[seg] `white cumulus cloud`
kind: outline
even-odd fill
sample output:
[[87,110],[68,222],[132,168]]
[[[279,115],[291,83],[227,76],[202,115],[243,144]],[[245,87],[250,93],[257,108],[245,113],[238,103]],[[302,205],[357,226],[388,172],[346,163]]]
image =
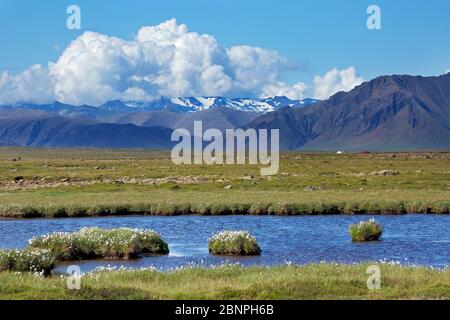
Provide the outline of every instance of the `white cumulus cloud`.
[[256,94],[261,95],[264,87],[268,84],[276,84],[280,81],[280,77],[284,71],[290,70],[295,68],[294,64],[287,59],[279,55],[276,51],[264,49],[256,47],[246,46],[236,46],[228,49],[227,53],[230,63],[231,71],[233,75],[234,83],[233,91],[237,94],[242,93],[246,95]]
[[0,103],[5,104],[13,104],[17,102],[23,102],[46,103],[54,100],[52,79],[49,74],[47,69],[40,65],[33,65],[23,72],[17,75],[10,75],[6,72],[0,74]]
[[319,99],[326,99],[332,95],[340,91],[349,91],[364,82],[363,78],[358,76],[355,68],[353,67],[346,68],[348,69],[339,70],[335,68],[327,72],[323,77],[317,75],[314,79],[314,98]]
[[301,99],[308,97],[323,100],[340,91],[349,91],[364,82],[363,78],[358,76],[355,67],[349,67],[349,68],[341,70],[334,68],[326,73],[324,76],[316,76],[314,79],[314,85],[309,86],[303,82],[299,82],[293,85],[289,85],[283,82],[275,82],[267,84],[263,89],[262,97],[286,96],[292,99]]
[[243,45],[224,48],[212,35],[190,32],[186,25],[177,23],[174,18],[155,26],[145,26],[138,31],[134,39],[126,40],[93,32],[85,32],[69,44],[55,63],[49,63],[47,67],[35,65],[18,75],[0,74],[0,104],[23,102],[45,103],[56,100],[76,105],[86,104],[99,105],[109,100],[131,100],[148,101],[163,96],[177,97],[182,96],[267,96],[284,95],[294,99],[310,96],[323,99],[340,90],[349,90],[362,81],[353,67],[343,70],[333,69],[322,77],[318,76],[314,79],[314,85],[310,87],[301,82],[291,85],[284,82],[283,77],[285,72],[296,68],[296,64],[273,50]]
[[299,82],[293,85],[289,85],[283,82],[278,82],[266,85],[263,89],[262,97],[264,98],[278,96],[285,96],[291,99],[302,99],[308,96],[306,93],[309,89],[307,85],[303,82]]

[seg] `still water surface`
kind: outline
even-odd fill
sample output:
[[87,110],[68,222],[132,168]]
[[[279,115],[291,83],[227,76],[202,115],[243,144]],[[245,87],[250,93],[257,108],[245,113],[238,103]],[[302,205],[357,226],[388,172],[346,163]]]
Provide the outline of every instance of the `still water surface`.
[[[268,216],[213,216],[144,217],[122,217],[16,220],[0,220],[0,248],[20,248],[26,246],[29,238],[57,231],[76,231],[83,227],[94,226],[105,228],[125,227],[153,229],[159,232],[170,247],[170,256],[150,256],[131,261],[91,261],[77,262],[83,271],[88,271],[100,266],[121,266],[137,268],[153,266],[159,269],[166,270],[192,264],[208,266],[226,263],[239,263],[243,265],[275,265],[291,262],[295,264],[317,263],[323,261],[329,262],[350,263],[385,260],[398,262],[407,265],[421,265],[442,268],[450,266],[450,215],[420,215],[380,216],[375,219],[383,225],[384,231],[381,241],[369,243],[352,243],[348,234],[349,225],[368,218],[359,216],[338,216],[306,216],[290,217]],[[258,257],[244,257],[238,258],[209,256],[207,246],[208,239],[214,232],[224,230],[248,230],[256,236],[262,249],[262,255]],[[60,271],[64,270],[64,266],[59,266]]]

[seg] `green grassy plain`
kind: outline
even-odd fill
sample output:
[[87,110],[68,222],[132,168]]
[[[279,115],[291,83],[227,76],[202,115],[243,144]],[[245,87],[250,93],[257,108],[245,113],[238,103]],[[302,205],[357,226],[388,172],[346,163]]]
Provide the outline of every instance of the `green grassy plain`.
[[340,155],[328,153],[282,153],[279,174],[271,177],[261,177],[258,165],[173,165],[168,152],[143,150],[82,150],[7,148],[0,148],[0,217],[22,218],[138,214],[165,215],[194,214],[337,214],[394,214],[410,212],[421,213],[450,213],[450,153],[396,153],[346,154]]
[[[73,217],[134,214],[165,215],[194,214],[212,215],[217,214],[369,214],[434,213],[448,214],[450,210],[450,153],[376,153],[366,154],[282,153],[279,175],[269,177],[260,176],[259,166],[243,165],[184,165],[180,166],[172,165],[169,152],[140,150],[80,150],[9,148],[0,148],[0,218]],[[381,290],[367,290],[367,264],[351,265],[318,264],[320,265],[241,268],[235,265],[210,269],[197,268],[168,272],[160,272],[148,270],[102,272],[83,276],[82,290],[67,290],[65,277],[57,275],[44,278],[28,273],[0,272],[0,299],[450,299],[450,268],[442,271],[425,268],[410,268],[383,264]]]
[[270,268],[258,267],[244,268],[236,266],[228,266],[211,269],[194,268],[170,272],[159,272],[150,270],[126,271],[110,271],[85,275],[81,280],[81,290],[67,290],[67,278],[58,276],[43,278],[27,273],[15,274],[8,272],[0,273],[0,299],[205,299],[373,299],[450,299],[450,268],[443,271],[420,268],[408,268],[381,264],[381,288],[377,290],[369,290],[366,283],[368,276],[366,272],[368,265],[340,265],[321,264],[302,266],[283,266]]

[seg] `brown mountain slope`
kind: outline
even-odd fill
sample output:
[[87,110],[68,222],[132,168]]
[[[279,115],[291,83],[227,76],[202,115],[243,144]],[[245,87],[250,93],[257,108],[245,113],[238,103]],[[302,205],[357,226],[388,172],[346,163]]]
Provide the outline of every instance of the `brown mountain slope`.
[[114,121],[117,123],[124,124],[131,123],[140,126],[150,127],[151,126],[160,126],[174,129],[183,128],[193,131],[194,121],[202,121],[204,130],[211,128],[215,128],[222,130],[241,127],[258,117],[261,114],[254,112],[246,112],[223,107],[220,107],[197,112],[185,113],[178,113],[167,111],[143,112],[131,113],[120,116]]
[[285,108],[276,112],[262,116],[250,123],[247,127],[262,128],[280,128],[280,141],[282,149],[323,150],[410,150],[433,149],[450,149],[450,74],[437,77],[393,76],[383,76],[361,85],[347,93],[343,92],[338,93],[327,100],[302,109]]

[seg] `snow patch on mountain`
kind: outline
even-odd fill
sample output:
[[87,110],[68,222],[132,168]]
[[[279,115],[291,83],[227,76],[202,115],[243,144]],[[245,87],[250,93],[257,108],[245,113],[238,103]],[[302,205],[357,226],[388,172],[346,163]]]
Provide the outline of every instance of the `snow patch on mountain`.
[[137,112],[160,111],[168,111],[182,113],[188,113],[201,111],[216,108],[229,108],[235,110],[247,112],[268,113],[272,112],[284,107],[303,107],[318,102],[318,100],[310,99],[296,100],[292,100],[286,97],[277,97],[261,99],[241,98],[209,97],[190,97],[168,98],[162,97],[156,100],[148,102],[136,101],[123,101],[117,100],[113,101],[109,101],[97,107],[85,105],[81,106],[74,106],[65,104],[58,102],[43,105],[33,104],[19,104],[7,106],[0,106],[1,110],[7,108],[12,109],[16,108],[35,109],[54,112],[57,112],[62,115],[82,112],[89,113],[124,113]]
[[[250,112],[266,113],[271,112],[283,107],[301,107],[315,103],[318,101],[313,99],[293,100],[289,99],[286,97],[277,97],[262,99],[261,100],[248,98],[237,98],[231,99],[223,97],[190,97],[168,98],[163,97],[155,101],[144,103],[130,102],[122,103],[127,107],[132,107],[144,111],[155,111],[168,110],[176,112],[196,112],[216,108],[223,107],[241,111]],[[112,104],[113,106],[118,102],[109,102],[101,106],[101,108],[110,109]]]

